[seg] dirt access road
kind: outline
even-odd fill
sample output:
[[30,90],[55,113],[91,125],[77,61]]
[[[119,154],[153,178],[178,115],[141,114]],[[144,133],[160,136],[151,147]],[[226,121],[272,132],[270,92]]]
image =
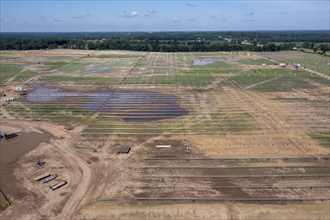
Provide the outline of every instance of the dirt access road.
[[[55,197],[51,199],[40,207],[40,210],[34,214],[38,213],[51,218],[59,218],[68,219],[72,218],[77,211],[84,197],[89,189],[92,179],[94,173],[86,161],[72,146],[77,139],[82,128],[79,127],[72,131],[68,131],[58,126],[56,126],[46,122],[35,122],[20,120],[6,119],[1,121],[1,130],[3,129],[15,131],[39,131],[51,135],[52,138],[48,144],[48,151],[50,155],[56,153],[61,156],[61,161],[69,171],[70,181],[66,187],[69,192],[64,199]],[[12,201],[12,205],[7,210],[0,214],[0,219],[21,219],[24,214],[24,219],[30,219],[42,216],[32,216],[32,213],[23,213],[24,211],[19,208],[19,201]],[[38,195],[38,190],[30,184],[33,177],[30,177],[30,181],[22,183],[24,185],[29,184],[28,189]],[[58,207],[59,213],[50,212],[51,207],[58,206],[59,202],[63,207]],[[34,151],[38,151],[39,147],[37,147]]]

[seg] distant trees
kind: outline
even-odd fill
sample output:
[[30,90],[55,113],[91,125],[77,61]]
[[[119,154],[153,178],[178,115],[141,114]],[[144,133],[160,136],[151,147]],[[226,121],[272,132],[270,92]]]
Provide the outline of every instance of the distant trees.
[[[291,32],[270,31],[258,32],[258,42],[255,41],[255,32],[184,32],[130,33],[0,33],[0,50],[34,50],[63,48],[74,49],[103,50],[123,50],[144,51],[167,52],[189,52],[198,51],[202,52],[213,51],[271,51],[290,50],[298,45],[294,42],[304,42],[301,47],[309,49],[316,48],[323,51],[329,51],[328,35],[328,31],[317,31],[301,32],[293,31]],[[319,46],[315,46],[317,42]]]

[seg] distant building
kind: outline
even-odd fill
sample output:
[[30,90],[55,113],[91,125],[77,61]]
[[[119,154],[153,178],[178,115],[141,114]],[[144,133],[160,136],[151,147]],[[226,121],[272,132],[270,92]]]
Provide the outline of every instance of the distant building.
[[293,47],[292,50],[298,50],[298,48],[297,47]]
[[293,66],[296,68],[300,68],[302,66],[298,63],[293,63]]
[[282,67],[286,67],[288,65],[285,63],[280,63],[279,66]]

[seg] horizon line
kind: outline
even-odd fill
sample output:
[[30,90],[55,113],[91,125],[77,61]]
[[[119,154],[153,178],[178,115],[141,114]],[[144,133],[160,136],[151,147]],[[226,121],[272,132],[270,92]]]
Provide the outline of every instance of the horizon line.
[[0,34],[7,33],[165,33],[163,32],[174,33],[172,32],[178,33],[183,32],[181,33],[188,32],[257,32],[276,31],[329,31],[330,33],[330,29],[262,29],[260,30],[202,30],[182,31],[169,30],[163,31],[0,31]]

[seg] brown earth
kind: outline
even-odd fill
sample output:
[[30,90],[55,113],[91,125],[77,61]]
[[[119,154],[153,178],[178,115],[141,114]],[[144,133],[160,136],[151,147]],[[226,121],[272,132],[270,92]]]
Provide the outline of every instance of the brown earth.
[[[326,96],[329,89],[324,87],[309,91],[299,90],[288,93],[266,94],[235,88],[213,89],[221,81],[220,77],[208,90],[204,89],[198,90],[182,88],[161,87],[161,92],[182,95],[198,107],[190,110],[192,114],[184,117],[188,122],[192,115],[205,112],[225,111],[228,105],[241,109],[251,114],[256,122],[261,128],[248,133],[240,132],[227,132],[223,134],[176,134],[140,137],[132,136],[122,141],[130,144],[133,150],[127,155],[115,154],[119,145],[115,143],[116,135],[110,135],[102,142],[80,142],[81,135],[88,124],[76,126],[71,130],[43,121],[32,121],[17,119],[3,107],[5,98],[1,97],[1,129],[8,132],[33,131],[41,132],[51,136],[49,143],[42,144],[18,160],[13,166],[16,184],[13,184],[12,193],[5,194],[12,205],[0,213],[0,219],[91,219],[95,218],[116,219],[328,219],[330,215],[329,210],[329,199],[323,201],[319,199],[329,195],[329,177],[308,177],[309,174],[329,174],[326,166],[330,161],[323,159],[302,160],[301,157],[329,157],[329,149],[320,146],[318,142],[310,138],[306,133],[305,124],[294,123],[287,119],[295,113],[288,107],[270,98],[283,97],[302,97],[315,98],[321,93]],[[279,202],[260,202],[256,201],[242,202],[235,201],[201,202],[163,201],[138,201],[141,197],[148,198],[274,198],[284,199]],[[58,174],[58,179],[68,181],[67,185],[56,191],[49,190],[49,185],[33,181],[36,176],[47,172]],[[307,176],[290,178],[222,178],[204,177],[212,175],[244,175],[297,174]],[[56,50],[54,51],[31,51],[34,56],[68,56],[68,50]],[[71,85],[60,85],[64,90],[89,91],[99,88],[94,86],[78,87]],[[70,56],[77,57],[89,55],[96,57],[102,52],[80,51],[69,50]],[[14,85],[0,88],[0,93],[5,93],[11,96],[15,96]],[[190,159],[222,158],[238,157],[232,160],[196,161]],[[288,202],[284,200],[293,198],[311,198],[317,201]],[[44,168],[37,168],[34,164],[39,157],[47,162]],[[158,87],[140,86],[139,91],[159,91]],[[173,145],[168,149],[155,149],[157,143]],[[178,175],[197,175],[202,176],[195,179],[176,177]],[[246,53],[237,53],[234,57],[247,58]],[[126,89],[131,87],[119,85],[110,89]],[[10,56],[22,56],[22,52],[11,52]],[[168,158],[188,159],[181,161],[167,161]],[[256,186],[270,187],[263,189],[250,189]],[[159,158],[165,160],[153,161],[144,159]],[[171,58],[171,66],[175,67],[175,59]],[[254,159],[267,156],[268,160]],[[90,118],[96,118],[99,114],[94,114]],[[284,168],[294,165],[298,167],[292,168]],[[286,162],[285,157],[293,158]],[[245,168],[232,168],[239,165]],[[123,71],[123,75],[132,73]],[[313,164],[316,168],[307,168]],[[274,166],[284,166],[279,169]],[[255,58],[259,56],[249,56]]]

